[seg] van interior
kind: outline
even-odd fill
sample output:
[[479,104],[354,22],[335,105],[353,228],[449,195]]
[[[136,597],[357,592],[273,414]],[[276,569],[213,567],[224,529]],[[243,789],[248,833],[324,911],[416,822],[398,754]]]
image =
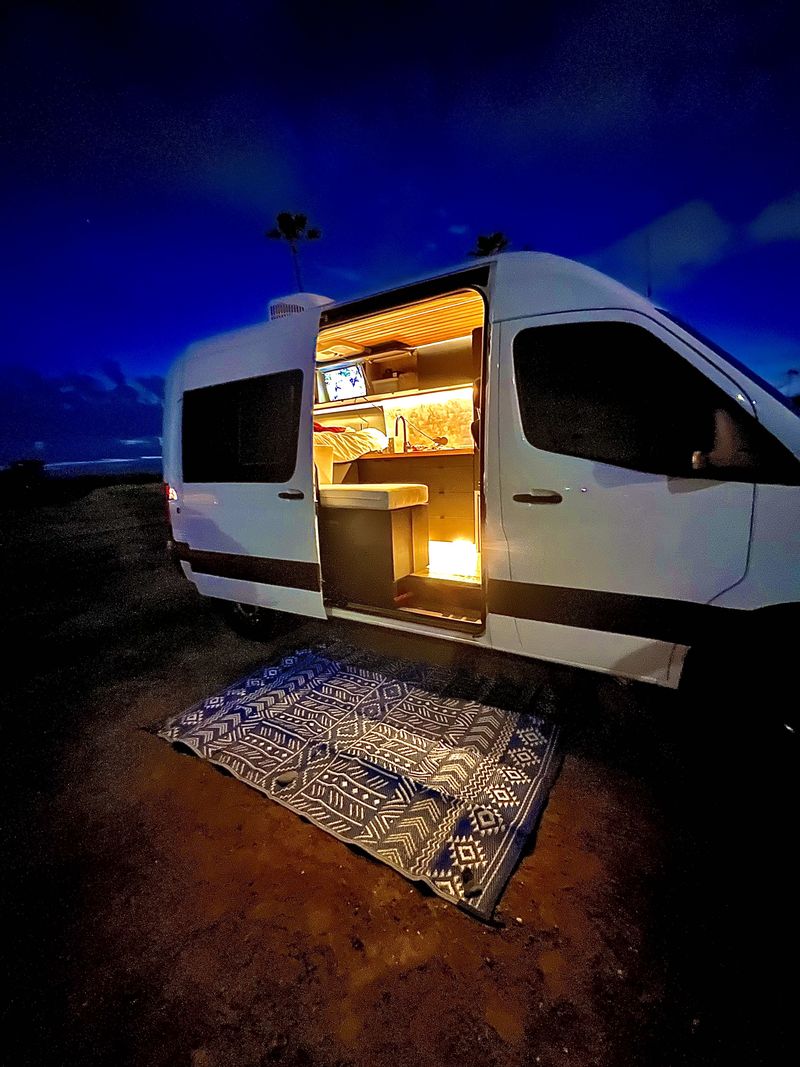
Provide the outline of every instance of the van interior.
[[314,459],[324,597],[331,606],[387,615],[469,632],[482,629],[485,608],[481,582],[480,415],[485,312],[483,299],[476,290],[465,289],[324,326],[318,335],[314,416]]

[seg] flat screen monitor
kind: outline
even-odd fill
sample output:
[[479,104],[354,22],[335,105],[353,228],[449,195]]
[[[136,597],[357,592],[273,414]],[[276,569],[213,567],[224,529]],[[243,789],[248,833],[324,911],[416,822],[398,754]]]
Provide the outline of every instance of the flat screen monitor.
[[363,366],[358,364],[322,371],[324,386],[327,399],[331,401],[358,398],[367,395],[367,386]]

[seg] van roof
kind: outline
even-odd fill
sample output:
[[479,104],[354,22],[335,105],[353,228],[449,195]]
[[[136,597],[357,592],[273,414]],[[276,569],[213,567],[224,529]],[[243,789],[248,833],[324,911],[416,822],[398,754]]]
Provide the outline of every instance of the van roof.
[[[322,325],[330,324],[446,292],[456,288],[474,286],[487,288],[493,274],[492,319],[497,320],[523,314],[537,314],[543,311],[578,310],[601,307],[621,307],[652,311],[655,307],[642,296],[597,270],[576,261],[548,253],[528,252],[504,252],[491,257],[469,260],[443,270],[419,276],[399,285],[334,302],[323,308]],[[518,289],[525,293],[526,306],[520,310],[501,299],[502,313],[498,313],[497,299],[503,297],[503,291]]]
[[[652,303],[616,281],[586,265],[553,254],[534,252],[511,252],[465,262],[443,270],[421,276],[400,285],[321,305],[321,326],[330,325],[461,288],[475,287],[491,293],[490,319],[494,321],[553,312],[606,308],[628,308],[650,314],[656,309]],[[181,358],[188,361],[207,350],[228,343],[242,344],[251,336],[269,328],[269,320],[194,342]]]

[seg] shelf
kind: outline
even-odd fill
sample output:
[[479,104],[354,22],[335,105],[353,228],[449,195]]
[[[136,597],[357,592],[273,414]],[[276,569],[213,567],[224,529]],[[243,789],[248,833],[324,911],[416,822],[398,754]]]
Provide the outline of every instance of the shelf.
[[333,413],[337,411],[346,409],[350,410],[362,407],[381,407],[385,404],[397,398],[413,396],[423,396],[446,392],[457,389],[472,388],[472,382],[468,381],[450,385],[433,387],[426,389],[411,389],[389,394],[371,394],[361,398],[316,403],[313,410],[315,414]]

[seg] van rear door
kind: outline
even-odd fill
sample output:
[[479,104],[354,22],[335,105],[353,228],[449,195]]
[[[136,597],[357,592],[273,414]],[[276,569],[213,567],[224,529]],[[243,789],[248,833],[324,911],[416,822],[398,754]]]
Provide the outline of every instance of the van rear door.
[[319,325],[319,310],[310,310],[211,340],[190,351],[183,363],[180,512],[174,516],[174,533],[179,556],[192,568],[190,576],[202,595],[310,616],[324,617],[312,471],[312,420],[315,348]]

